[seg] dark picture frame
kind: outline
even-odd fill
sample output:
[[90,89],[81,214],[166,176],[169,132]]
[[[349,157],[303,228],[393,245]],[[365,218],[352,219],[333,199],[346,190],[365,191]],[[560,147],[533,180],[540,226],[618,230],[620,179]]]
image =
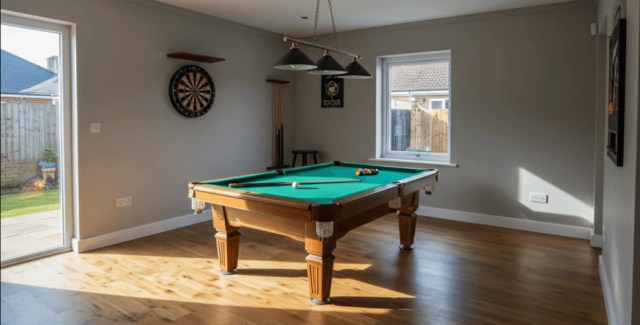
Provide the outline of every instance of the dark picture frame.
[[626,38],[626,19],[620,19],[617,24],[609,40],[609,80],[608,91],[607,114],[608,125],[607,136],[607,156],[614,162],[616,166],[622,166],[623,162],[624,132],[624,115],[625,93],[625,68]]
[[338,78],[334,76],[328,75],[323,75],[321,79],[321,108],[340,108],[344,107],[344,79]]

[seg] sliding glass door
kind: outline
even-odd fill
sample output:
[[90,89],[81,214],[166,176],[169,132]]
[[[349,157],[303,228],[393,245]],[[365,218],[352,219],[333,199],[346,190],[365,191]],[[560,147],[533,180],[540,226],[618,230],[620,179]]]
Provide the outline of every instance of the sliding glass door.
[[0,134],[2,173],[0,190],[1,208],[1,257],[3,266],[28,259],[70,248],[72,225],[71,185],[70,143],[70,51],[70,26],[9,14],[3,11],[1,29],[1,130]]

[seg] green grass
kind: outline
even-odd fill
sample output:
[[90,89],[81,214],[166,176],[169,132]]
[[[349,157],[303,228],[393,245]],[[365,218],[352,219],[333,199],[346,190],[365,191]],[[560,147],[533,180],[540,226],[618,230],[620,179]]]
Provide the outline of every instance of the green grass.
[[0,196],[0,201],[1,209],[0,218],[6,218],[22,215],[36,213],[60,209],[60,204],[59,189],[51,189],[53,190],[34,191],[18,193],[6,194]]

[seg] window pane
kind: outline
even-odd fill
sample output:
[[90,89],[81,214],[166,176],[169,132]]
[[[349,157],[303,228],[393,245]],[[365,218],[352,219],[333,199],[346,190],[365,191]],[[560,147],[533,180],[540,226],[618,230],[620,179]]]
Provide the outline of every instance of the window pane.
[[443,102],[440,100],[435,100],[431,101],[431,108],[434,109],[439,109],[443,108]]
[[389,108],[390,113],[389,142],[391,151],[412,152],[448,153],[449,129],[449,92],[450,86],[449,61],[429,61],[425,60],[424,63],[396,63],[388,65],[388,71],[390,91],[389,97],[392,104]]
[[2,114],[1,126],[2,150],[2,177],[0,198],[2,223],[1,256],[2,261],[54,248],[62,247],[65,243],[64,238],[61,182],[63,178],[61,171],[61,161],[57,155],[61,150],[62,129],[59,122],[61,113],[59,72],[62,67],[59,60],[61,52],[61,33],[57,32],[7,24],[3,22],[1,29],[2,94],[0,106]]

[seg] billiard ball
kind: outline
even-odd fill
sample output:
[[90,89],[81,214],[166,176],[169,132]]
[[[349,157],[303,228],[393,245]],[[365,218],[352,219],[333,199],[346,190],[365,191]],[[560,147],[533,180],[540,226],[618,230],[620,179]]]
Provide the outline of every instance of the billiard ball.
[[298,188],[300,184],[298,183],[300,182],[292,182],[292,187],[294,188]]

